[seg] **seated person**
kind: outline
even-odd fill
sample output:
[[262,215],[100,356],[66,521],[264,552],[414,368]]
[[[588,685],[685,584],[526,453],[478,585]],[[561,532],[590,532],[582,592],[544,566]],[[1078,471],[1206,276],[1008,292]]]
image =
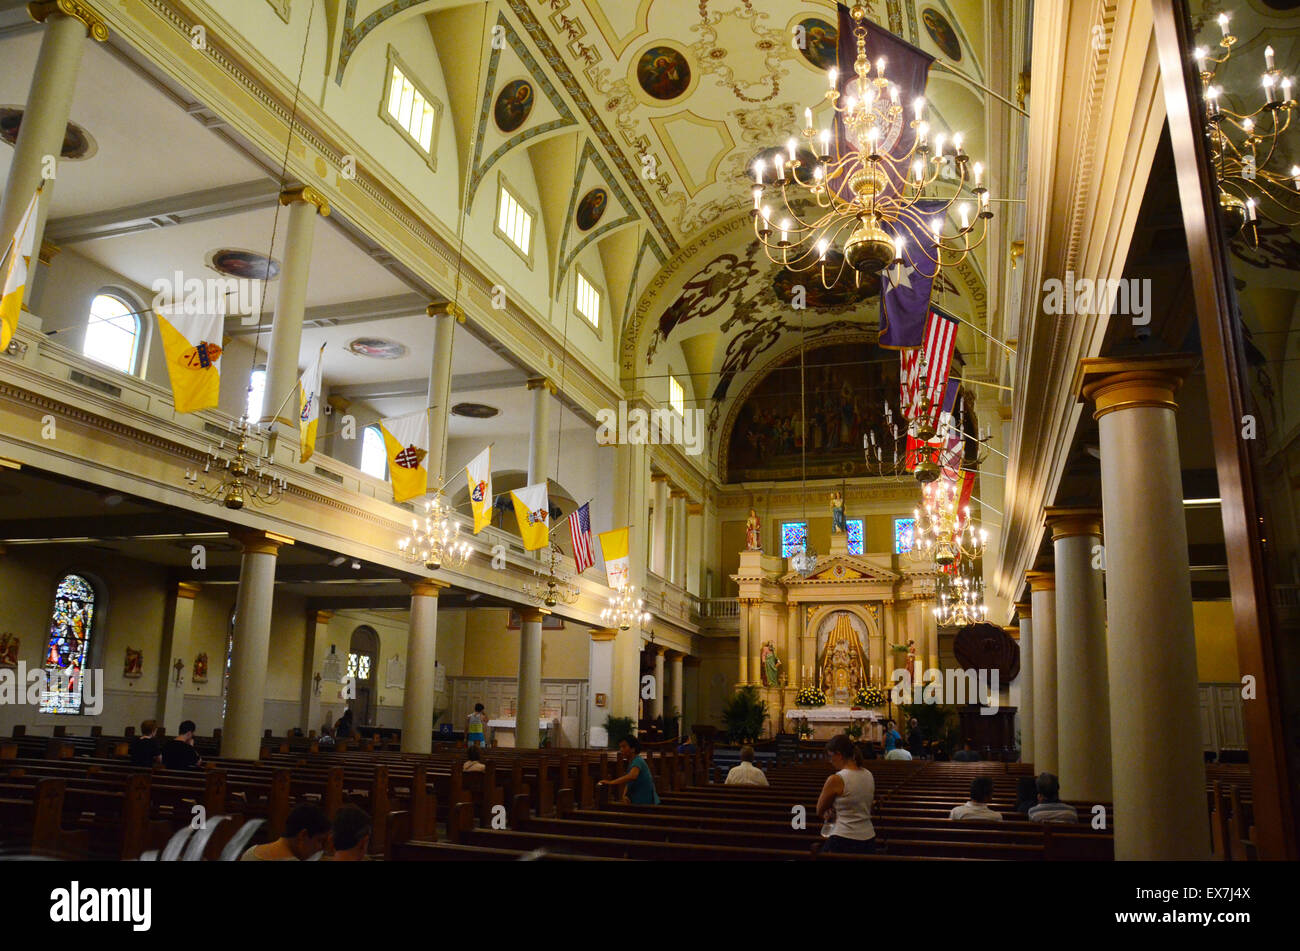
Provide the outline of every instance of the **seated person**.
[[333,822],[330,837],[332,855],[326,856],[321,860],[338,861],[365,861],[372,830],[371,818],[365,811],[354,805],[348,804],[340,807]]
[[980,776],[972,780],[969,801],[952,809],[949,816],[950,820],[978,820],[1001,821],[1001,814],[991,809],[988,804],[993,795],[994,785],[992,778],[988,776]]
[[480,748],[476,745],[470,745],[467,750],[467,758],[462,767],[463,771],[467,773],[472,772],[484,772],[486,768],[480,757]]
[[692,754],[696,753],[698,749],[694,735],[688,735],[682,743],[677,748],[677,753]]
[[288,815],[283,836],[273,842],[252,846],[241,855],[239,861],[306,861],[321,851],[331,830],[331,825],[323,810],[316,804],[302,804],[295,807]]
[[321,730],[321,734],[317,742],[318,749],[322,750],[335,748],[335,740],[332,726],[328,724],[323,724]]
[[725,781],[725,785],[746,785],[767,787],[769,784],[766,776],[762,770],[753,764],[755,753],[753,747],[748,744],[741,747],[740,756],[741,762],[730,770]]
[[1056,823],[1075,823],[1079,822],[1076,808],[1059,800],[1059,780],[1055,775],[1045,772],[1037,777],[1036,784],[1038,804],[1032,807],[1028,812],[1028,819],[1035,822]]
[[177,736],[163,744],[161,751],[162,764],[168,769],[198,769],[203,761],[194,747],[194,733],[197,725],[191,720],[185,720],[180,725]]
[[909,761],[913,759],[912,754],[906,749],[896,747],[888,751],[884,758],[887,760],[894,760]]
[[162,741],[159,737],[161,729],[155,720],[149,719],[142,722],[140,735],[131,741],[129,753],[132,766],[149,767],[161,764]]
[[972,749],[972,744],[970,739],[966,739],[962,749],[954,753],[952,757],[952,761],[957,762],[977,762],[981,759],[979,754]]
[[1022,776],[1017,780],[1016,799],[1016,812],[1027,814],[1037,803],[1037,786],[1036,779],[1031,776]]

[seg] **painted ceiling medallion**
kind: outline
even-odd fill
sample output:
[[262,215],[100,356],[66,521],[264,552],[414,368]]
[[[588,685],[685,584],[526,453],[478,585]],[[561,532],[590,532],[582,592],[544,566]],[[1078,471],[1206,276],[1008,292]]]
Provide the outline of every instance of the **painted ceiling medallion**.
[[921,16],[922,21],[931,38],[948,59],[957,62],[961,60],[962,55],[960,46],[955,31],[947,19],[937,10],[928,7],[923,9]]
[[800,49],[801,56],[818,72],[823,73],[837,64],[837,45],[838,29],[826,21],[816,17],[809,17],[799,21],[797,27],[802,28],[803,43]]
[[608,204],[608,197],[604,188],[594,188],[586,193],[580,201],[576,213],[576,222],[579,229],[583,231],[587,231],[594,227],[602,218]]
[[220,273],[246,280],[268,281],[277,278],[280,272],[280,263],[260,253],[244,249],[222,248],[209,253],[207,262],[208,266]]
[[636,66],[636,78],[642,89],[653,98],[662,101],[669,101],[679,98],[691,84],[691,68],[682,52],[670,46],[656,44],[643,52]]
[[348,343],[346,349],[353,354],[374,359],[393,360],[402,358],[409,352],[407,347],[400,343],[389,339],[376,337],[358,337]]
[[495,101],[493,112],[495,121],[500,131],[507,134],[514,132],[526,122],[533,108],[535,97],[532,85],[527,80],[517,79],[505,84]]
[[450,411],[452,415],[480,419],[487,419],[497,416],[501,411],[497,408],[486,404],[470,402],[462,402],[453,405]]
[[[68,122],[65,132],[60,157],[67,160],[82,160],[92,157],[97,151],[97,144],[87,131],[75,123]],[[0,139],[12,146],[16,141],[22,121],[24,109],[20,106],[0,106]]]

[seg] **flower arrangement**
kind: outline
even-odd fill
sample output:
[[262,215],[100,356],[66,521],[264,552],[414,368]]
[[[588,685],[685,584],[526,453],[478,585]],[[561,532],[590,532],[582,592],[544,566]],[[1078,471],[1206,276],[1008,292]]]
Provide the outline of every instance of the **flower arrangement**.
[[821,688],[816,686],[806,686],[799,691],[796,697],[796,705],[802,707],[821,707],[826,705],[827,701],[825,694]]
[[796,722],[796,733],[799,739],[805,739],[810,740],[814,737],[814,732],[806,717],[801,717]]
[[886,696],[882,688],[876,685],[870,685],[858,689],[853,698],[853,707],[870,708],[882,706],[886,703]]

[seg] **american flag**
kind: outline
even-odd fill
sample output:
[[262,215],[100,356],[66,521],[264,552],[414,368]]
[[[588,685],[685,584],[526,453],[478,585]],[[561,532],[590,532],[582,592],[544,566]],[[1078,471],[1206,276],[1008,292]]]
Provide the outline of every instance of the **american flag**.
[[932,308],[927,319],[921,348],[900,351],[900,376],[904,413],[910,421],[916,422],[922,396],[920,389],[921,370],[924,365],[926,376],[926,390],[931,402],[931,424],[935,423],[942,408],[955,344],[958,321]]
[[581,573],[594,564],[594,558],[589,515],[589,503],[585,503],[571,515],[569,521],[573,553],[577,573]]

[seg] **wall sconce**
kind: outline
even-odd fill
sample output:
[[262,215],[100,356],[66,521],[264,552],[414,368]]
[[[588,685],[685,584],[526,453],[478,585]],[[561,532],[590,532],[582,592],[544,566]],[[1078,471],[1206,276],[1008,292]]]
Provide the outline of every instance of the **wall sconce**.
[[183,675],[185,668],[184,660],[178,657],[173,665],[174,675],[173,681],[176,686],[183,686]]

